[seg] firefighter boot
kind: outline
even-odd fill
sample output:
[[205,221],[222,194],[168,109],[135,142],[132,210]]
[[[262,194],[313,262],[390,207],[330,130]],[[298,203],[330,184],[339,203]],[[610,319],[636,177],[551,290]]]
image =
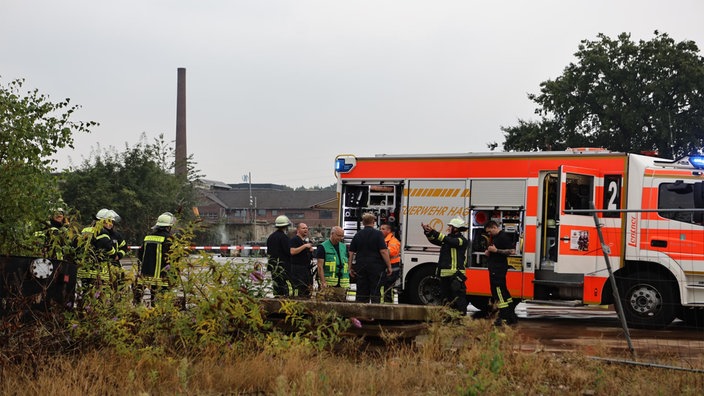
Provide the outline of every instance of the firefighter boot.
[[504,308],[500,308],[499,311],[498,316],[494,322],[494,326],[500,327],[506,324],[508,324],[509,313],[509,309],[510,308],[506,307]]
[[511,305],[507,307],[499,309],[499,314],[497,318],[494,323],[494,326],[500,326],[507,325],[512,326],[517,324],[518,320],[513,309]]
[[509,310],[507,323],[510,325],[514,325],[518,323],[518,317],[516,313],[515,312],[516,307],[520,301],[514,300],[509,304],[508,310]]

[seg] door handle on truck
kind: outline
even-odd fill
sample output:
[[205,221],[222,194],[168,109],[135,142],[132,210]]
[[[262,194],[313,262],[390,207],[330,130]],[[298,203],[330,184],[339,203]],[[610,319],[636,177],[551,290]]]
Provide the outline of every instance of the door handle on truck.
[[666,248],[668,244],[666,240],[660,240],[655,239],[651,240],[651,246],[654,247]]

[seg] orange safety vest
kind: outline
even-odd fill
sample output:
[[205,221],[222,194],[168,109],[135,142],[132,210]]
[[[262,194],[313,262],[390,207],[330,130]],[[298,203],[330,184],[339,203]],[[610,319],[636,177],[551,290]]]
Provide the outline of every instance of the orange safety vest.
[[401,244],[399,240],[392,234],[394,233],[389,233],[385,238],[386,244],[389,250],[390,262],[392,266],[399,265],[401,260],[400,256]]

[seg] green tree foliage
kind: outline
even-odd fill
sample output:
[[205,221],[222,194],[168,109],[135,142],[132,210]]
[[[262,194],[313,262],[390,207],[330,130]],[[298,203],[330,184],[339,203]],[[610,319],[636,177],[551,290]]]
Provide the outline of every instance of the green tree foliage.
[[89,132],[89,128],[98,124],[94,122],[72,121],[71,117],[80,106],[70,104],[69,98],[59,102],[51,102],[48,96],[41,94],[36,90],[21,93],[24,80],[15,80],[6,85],[0,83],[0,197],[0,254],[28,254],[32,249],[28,242],[40,222],[47,219],[53,207],[59,204],[59,196],[55,178],[52,174],[54,161],[49,157],[63,147],[73,147],[73,132]]
[[178,222],[175,228],[166,271],[169,287],[159,289],[157,294],[135,301],[136,265],[126,269],[125,277],[115,277],[111,281],[84,283],[77,288],[73,307],[62,306],[32,312],[32,320],[22,320],[36,302],[36,296],[12,298],[6,302],[13,314],[0,316],[0,373],[5,362],[30,362],[34,365],[41,357],[68,351],[73,355],[78,352],[114,350],[124,355],[165,357],[192,357],[250,350],[264,351],[272,356],[288,353],[294,348],[307,355],[336,348],[351,323],[333,310],[322,312],[311,310],[293,300],[282,300],[276,311],[269,311],[260,303],[262,298],[272,293],[271,279],[265,275],[262,261],[253,259],[247,261],[219,258],[203,253],[195,257],[189,249],[201,224],[191,221]]
[[614,40],[600,33],[594,41],[582,40],[575,55],[578,61],[567,66],[560,77],[541,83],[541,94],[528,94],[529,98],[540,106],[535,112],[541,117],[540,121],[519,120],[518,126],[502,127],[505,137],[504,150],[536,151],[541,150],[562,150],[568,147],[603,147],[616,151],[640,152],[657,150],[662,157],[677,157],[700,149],[704,143],[704,60],[699,54],[699,49],[693,41],[676,42],[666,34],[655,31],[655,37],[649,41],[632,42],[629,34],[623,33]]
[[65,201],[80,212],[84,223],[88,223],[100,208],[114,209],[122,219],[118,227],[128,244],[139,244],[148,230],[153,226],[159,214],[169,210],[180,218],[192,216],[191,210],[195,202],[195,190],[189,180],[178,177],[173,172],[174,149],[164,141],[164,136],[160,135],[153,143],[147,143],[144,134],[141,141],[133,147],[127,146],[124,152],[119,153],[114,150],[100,150],[84,161],[80,168],[65,173],[61,189]]

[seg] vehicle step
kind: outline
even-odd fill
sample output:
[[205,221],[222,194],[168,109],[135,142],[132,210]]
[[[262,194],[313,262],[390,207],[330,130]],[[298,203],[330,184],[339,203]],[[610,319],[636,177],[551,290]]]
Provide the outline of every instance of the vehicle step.
[[524,300],[523,302],[527,304],[544,305],[564,306],[571,307],[575,307],[582,306],[585,304],[579,300],[572,300],[568,301],[560,300]]
[[571,287],[583,287],[583,282],[573,281],[546,280],[535,279],[532,281],[534,285],[545,286]]

